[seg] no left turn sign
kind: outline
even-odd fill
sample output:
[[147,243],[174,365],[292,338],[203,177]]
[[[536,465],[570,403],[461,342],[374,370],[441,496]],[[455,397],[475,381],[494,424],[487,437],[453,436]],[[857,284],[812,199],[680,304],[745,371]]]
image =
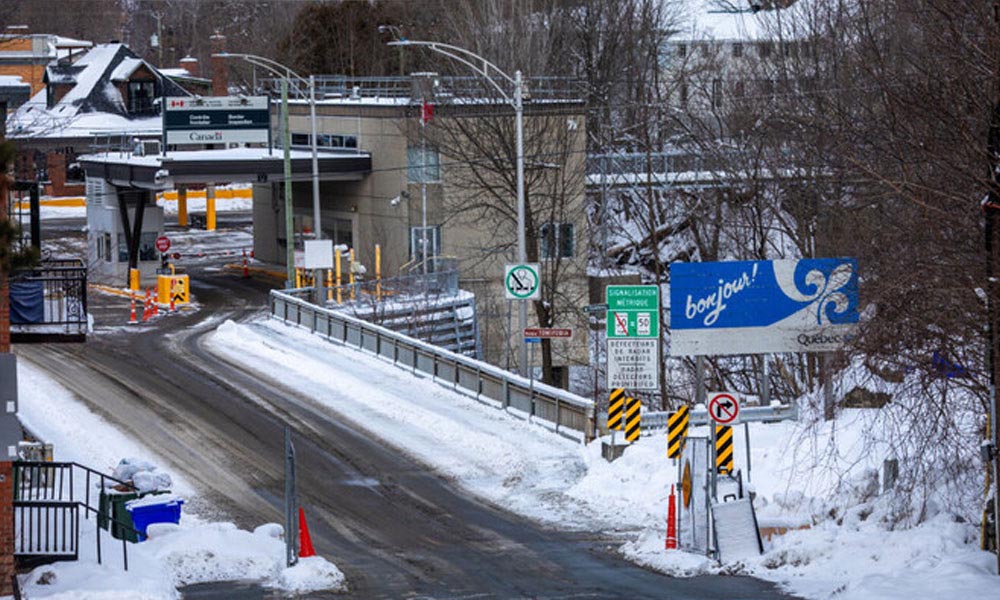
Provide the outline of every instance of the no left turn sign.
[[736,420],[739,413],[739,404],[736,394],[725,392],[718,392],[709,394],[708,411],[710,418],[720,425],[732,425]]

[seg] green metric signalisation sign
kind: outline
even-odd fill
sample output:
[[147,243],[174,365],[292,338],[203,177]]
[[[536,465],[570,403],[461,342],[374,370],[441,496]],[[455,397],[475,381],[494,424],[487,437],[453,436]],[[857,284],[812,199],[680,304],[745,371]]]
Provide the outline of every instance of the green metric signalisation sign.
[[607,317],[607,338],[659,338],[659,287],[654,285],[611,285],[606,287]]
[[660,359],[659,344],[659,319],[660,307],[658,286],[642,285],[612,285],[606,287],[607,318],[607,386],[612,389],[621,388],[633,391],[658,389],[658,373]]

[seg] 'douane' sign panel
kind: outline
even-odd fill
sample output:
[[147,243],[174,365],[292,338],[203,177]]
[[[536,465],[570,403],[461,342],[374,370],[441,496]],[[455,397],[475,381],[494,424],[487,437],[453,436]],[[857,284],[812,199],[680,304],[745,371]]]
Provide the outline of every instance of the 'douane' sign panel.
[[786,352],[818,352],[835,350],[850,340],[859,319],[858,268],[856,258],[827,258],[793,260],[690,263],[674,263],[670,265],[671,335],[671,354],[675,356],[748,354]]

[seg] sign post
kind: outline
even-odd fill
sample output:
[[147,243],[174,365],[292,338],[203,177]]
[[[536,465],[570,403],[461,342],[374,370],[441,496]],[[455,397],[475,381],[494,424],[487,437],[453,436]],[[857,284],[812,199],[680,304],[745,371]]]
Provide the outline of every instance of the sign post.
[[660,321],[660,302],[658,285],[610,285],[606,287],[607,310],[607,321],[606,326],[608,362],[607,384],[609,389],[622,388],[633,390],[657,390],[658,386]]

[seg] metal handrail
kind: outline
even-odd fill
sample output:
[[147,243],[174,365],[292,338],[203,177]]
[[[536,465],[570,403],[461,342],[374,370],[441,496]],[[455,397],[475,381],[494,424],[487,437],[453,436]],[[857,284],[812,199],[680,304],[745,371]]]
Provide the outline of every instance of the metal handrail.
[[430,375],[435,382],[514,415],[539,424],[565,437],[586,443],[594,438],[594,405],[592,401],[558,388],[510,373],[498,367],[433,345],[337,311],[319,307],[297,296],[310,296],[312,288],[270,291],[269,306],[272,317],[294,325],[306,327],[313,333],[319,333],[331,340],[370,352],[396,366]]
[[[85,520],[89,511],[94,513],[99,519],[107,519],[109,532],[114,526],[135,536],[142,534],[132,526],[113,517],[109,508],[108,513],[102,515],[100,509],[90,506],[91,475],[100,479],[100,487],[102,491],[106,489],[108,482],[121,486],[132,492],[138,492],[134,485],[75,462],[21,461],[13,461],[14,473],[20,472],[14,494],[29,492],[29,497],[13,500],[14,508],[46,507],[70,507],[83,508]],[[75,468],[83,470],[85,474],[85,500],[81,501],[74,497],[73,473]],[[101,529],[99,523],[95,533],[98,564],[102,564]],[[122,541],[124,570],[128,571],[127,541],[124,535]],[[75,522],[77,547],[79,538],[79,519]],[[68,500],[63,498],[64,486],[69,496]],[[26,479],[25,472],[35,474],[31,477]],[[44,479],[45,486],[37,485]],[[68,486],[65,474],[68,470]]]

